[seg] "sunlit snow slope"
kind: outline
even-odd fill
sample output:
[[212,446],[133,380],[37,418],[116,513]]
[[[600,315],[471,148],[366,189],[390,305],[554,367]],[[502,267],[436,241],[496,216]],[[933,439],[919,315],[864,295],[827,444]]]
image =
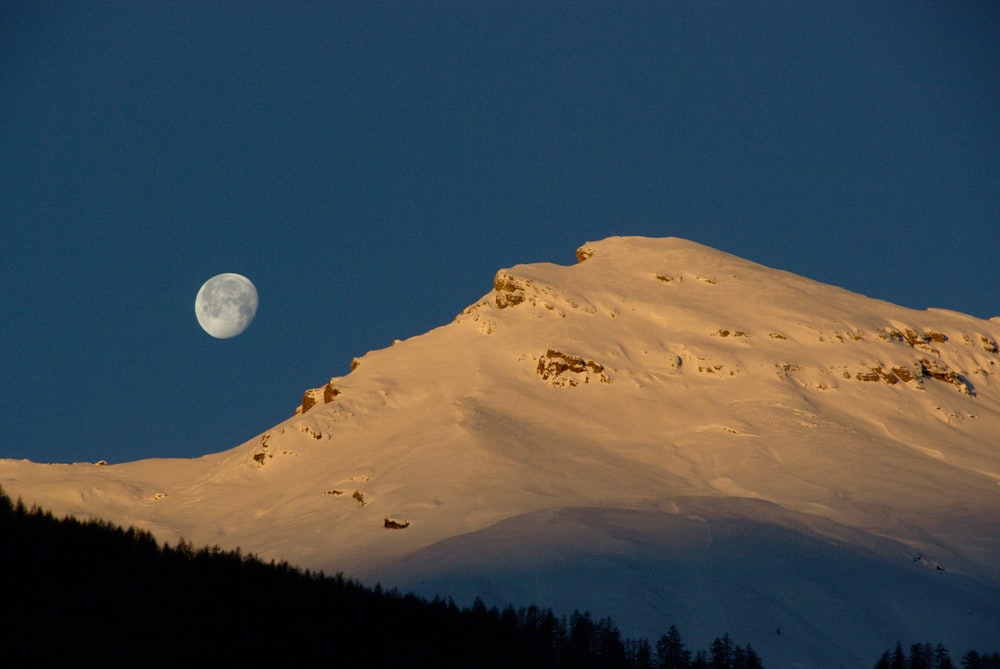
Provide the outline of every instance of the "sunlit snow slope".
[[768,666],[867,666],[894,642],[941,641],[955,651],[1000,646],[1000,325],[941,309],[911,310],[758,265],[685,240],[626,237],[590,243],[579,249],[577,265],[527,264],[498,272],[492,291],[445,326],[356,359],[351,373],[306,393],[294,416],[238,448],[192,460],[148,460],[107,466],[0,460],[0,482],[9,493],[58,512],[101,517],[151,530],[163,540],[215,544],[430,594],[452,595],[465,604],[478,594],[491,604],[536,604],[612,616],[628,635],[658,636],[672,622],[696,646],[725,631],[760,651]]

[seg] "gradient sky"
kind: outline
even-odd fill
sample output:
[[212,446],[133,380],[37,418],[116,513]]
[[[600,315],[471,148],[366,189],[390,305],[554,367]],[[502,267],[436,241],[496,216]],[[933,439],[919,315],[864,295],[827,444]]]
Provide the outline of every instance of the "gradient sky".
[[[190,457],[234,447],[292,414],[304,390],[348,372],[351,358],[443,324],[491,289],[496,269],[527,262],[573,263],[575,249],[585,241],[623,234],[684,237],[752,260],[910,307],[943,307],[985,318],[1000,314],[1000,10],[996,2],[743,2],[571,3],[455,2],[0,2],[0,283],[2,287],[0,456],[45,461],[119,461],[147,457]],[[206,278],[235,271],[253,279],[261,297],[256,322],[236,339],[215,340],[199,329],[193,310],[194,295]]]

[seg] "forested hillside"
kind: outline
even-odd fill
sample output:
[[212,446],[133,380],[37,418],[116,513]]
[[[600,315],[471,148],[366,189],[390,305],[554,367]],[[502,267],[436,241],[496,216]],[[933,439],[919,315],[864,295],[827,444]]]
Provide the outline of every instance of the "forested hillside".
[[[173,666],[194,661],[253,666],[266,663],[336,665],[357,661],[371,667],[514,667],[564,669],[755,669],[764,665],[750,644],[741,646],[725,633],[703,650],[688,649],[674,624],[657,641],[624,638],[612,619],[576,612],[567,618],[536,606],[498,610],[478,601],[464,609],[449,599],[424,600],[412,595],[364,586],[341,575],[330,576],[218,548],[159,545],[149,533],[104,522],[55,517],[49,512],[15,503],[0,489],[0,586],[5,594],[1,644],[7,657],[23,657],[36,666],[68,662],[80,666]],[[999,669],[1000,654],[970,651],[954,664],[945,648],[928,643],[912,645],[908,655],[899,643],[875,664],[876,669]]]
[[69,662],[77,666],[176,666],[194,661],[228,666],[276,663],[286,666],[302,663],[343,666],[347,662],[361,662],[370,667],[451,667],[628,668],[721,666],[742,669],[762,666],[755,652],[722,635],[705,651],[688,651],[675,626],[656,643],[625,639],[610,618],[595,620],[587,613],[576,613],[565,619],[539,607],[490,609],[478,601],[467,609],[440,598],[430,601],[392,591],[367,588],[339,574],[333,577],[217,548],[196,548],[185,542],[160,546],[150,533],[101,522],[63,518],[13,502],[0,489],[0,586],[5,594],[3,628],[0,639],[6,657],[25,657],[35,666]]

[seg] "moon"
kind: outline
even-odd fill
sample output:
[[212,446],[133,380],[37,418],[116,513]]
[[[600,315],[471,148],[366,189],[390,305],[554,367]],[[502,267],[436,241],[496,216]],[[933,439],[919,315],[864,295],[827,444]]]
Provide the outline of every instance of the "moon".
[[224,273],[212,277],[203,284],[197,294],[195,302],[195,312],[199,325],[211,336],[220,339],[232,338],[242,333],[254,319],[258,305],[258,295],[254,284],[244,276],[234,273]]

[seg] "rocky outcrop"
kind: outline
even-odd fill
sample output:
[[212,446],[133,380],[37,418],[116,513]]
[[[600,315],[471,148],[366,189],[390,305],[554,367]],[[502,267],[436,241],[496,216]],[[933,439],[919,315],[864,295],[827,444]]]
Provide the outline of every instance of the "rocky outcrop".
[[[828,371],[837,378],[924,390],[925,382],[936,381],[949,384],[959,391],[974,398],[978,393],[972,379],[978,377],[988,379],[1000,362],[997,355],[1000,348],[992,337],[979,333],[943,332],[930,328],[896,323],[875,329],[873,338],[859,328],[849,328],[845,331],[825,331],[812,328],[819,341],[848,346],[858,342],[863,350],[867,348],[865,342],[876,341],[894,349],[887,362],[880,353],[876,358],[853,364],[828,366]],[[810,366],[794,362],[777,362],[776,366],[786,375],[793,377]],[[722,338],[741,334],[719,329],[710,335]],[[771,332],[769,338],[787,340],[784,335]],[[981,348],[987,356],[968,349]]]
[[[522,304],[527,304],[534,307],[541,307],[561,317],[566,317],[566,310],[578,310],[588,313],[594,313],[595,309],[590,305],[580,304],[578,300],[570,299],[562,292],[550,285],[520,276],[516,276],[505,270],[501,270],[494,276],[494,302],[497,309],[504,309]],[[465,313],[472,313],[468,308]]]
[[606,372],[604,366],[592,360],[586,360],[579,356],[564,353],[549,348],[546,353],[539,357],[539,361],[536,371],[541,380],[557,387],[574,387],[582,384],[589,384],[592,378],[601,383],[611,383],[611,379]]
[[410,526],[410,523],[407,521],[401,521],[392,519],[387,516],[384,519],[384,529],[404,529]]
[[971,382],[963,375],[949,368],[942,363],[929,360],[925,358],[918,362],[921,372],[924,377],[930,378],[952,384],[958,389],[967,394],[973,396],[975,395],[975,389]]
[[335,387],[331,381],[322,387],[305,391],[300,405],[295,411],[295,415],[303,414],[315,406],[321,401],[325,404],[332,402],[342,391]]
[[892,342],[900,342],[905,343],[909,346],[930,352],[937,353],[937,349],[931,345],[935,343],[943,343],[948,341],[948,337],[941,333],[932,330],[922,331],[918,331],[907,328],[901,330],[896,328],[888,327],[881,330],[878,335],[883,341]]
[[962,392],[971,396],[975,396],[975,389],[972,383],[962,374],[950,368],[940,361],[932,361],[923,357],[911,366],[903,365],[888,366],[880,365],[868,367],[853,374],[846,370],[842,373],[845,379],[853,379],[864,382],[882,382],[889,385],[895,385],[900,383],[911,384],[918,389],[923,389],[923,381],[930,379],[940,381],[953,385]]
[[260,450],[255,450],[251,457],[254,462],[261,466],[265,464],[266,460],[275,457],[268,450],[269,445],[270,433],[264,433],[260,439]]
[[297,415],[305,413],[312,408],[318,403],[318,398],[320,396],[321,389],[311,389],[306,391],[303,395],[300,406],[296,408],[295,414]]
[[734,337],[749,337],[750,335],[745,331],[741,330],[737,330],[731,331],[728,329],[720,329],[714,332],[709,336],[716,336],[725,338],[731,335]]
[[[874,382],[881,381],[890,385],[894,385],[900,382],[906,383],[915,381],[919,382],[921,375],[915,374],[909,369],[903,366],[894,366],[889,368],[885,368],[881,366],[872,367],[865,371],[855,372],[855,379],[867,382]],[[847,377],[851,376],[848,372]]]
[[497,308],[502,309],[520,304],[526,300],[526,287],[524,283],[518,281],[512,276],[503,271],[499,271],[494,278],[495,301]]

